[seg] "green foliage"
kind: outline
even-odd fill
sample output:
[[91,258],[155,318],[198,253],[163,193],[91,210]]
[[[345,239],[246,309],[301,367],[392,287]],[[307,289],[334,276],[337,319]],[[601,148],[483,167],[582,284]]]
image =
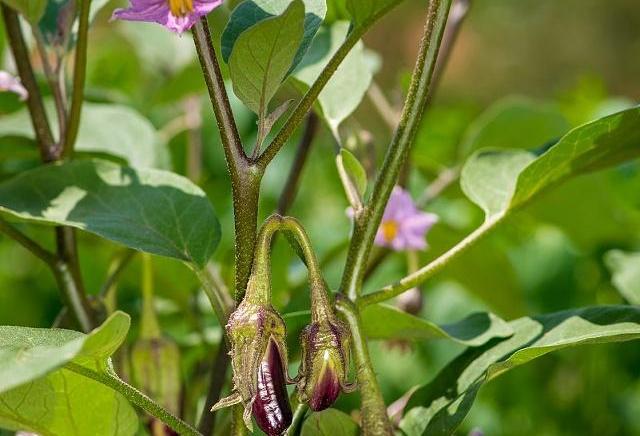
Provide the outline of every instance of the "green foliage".
[[86,335],[74,331],[54,329],[38,329],[22,327],[1,327],[0,353],[2,357],[0,371],[0,426],[15,430],[26,430],[45,435],[71,434],[120,435],[134,435],[138,426],[138,417],[124,397],[105,386],[68,370],[63,366],[69,363],[80,365],[91,371],[105,373],[111,371],[109,358],[125,339],[129,326],[129,316],[121,312],[115,312],[101,327]]
[[355,26],[367,26],[367,25],[381,16],[401,2],[403,0],[346,0],[347,8],[352,18],[352,20]]
[[301,436],[334,436],[338,435],[345,436],[355,436],[359,434],[359,429],[356,423],[347,414],[335,409],[328,409],[321,412],[313,414],[305,420],[301,432]]
[[186,179],[175,174],[158,170],[129,168],[98,160],[81,160],[68,163],[45,166],[26,172],[0,185],[0,209],[18,218],[41,223],[71,226],[88,231],[135,249],[179,259],[203,268],[220,240],[220,230],[218,222],[204,192]]
[[598,120],[572,130],[538,158],[532,153],[523,151],[514,151],[480,150],[469,159],[462,171],[461,184],[466,195],[484,210],[488,219],[506,214],[510,209],[521,206],[546,189],[556,185],[571,177],[612,165],[640,155],[640,133],[637,128],[640,117],[640,109],[634,108]]
[[3,3],[14,9],[22,15],[25,19],[31,23],[37,23],[43,15],[47,6],[47,0],[2,0]]
[[[228,63],[236,41],[240,35],[248,29],[267,18],[281,15],[293,1],[291,0],[249,0],[239,4],[233,11],[221,38],[221,54],[224,60]],[[302,0],[305,8],[304,27],[304,34],[292,64],[291,68],[295,68],[302,59],[321,25],[327,11],[325,0]]]
[[366,172],[355,156],[345,148],[341,148],[339,153],[336,157],[336,162],[340,176],[351,204],[359,204],[364,198],[366,192],[368,180]]
[[510,322],[515,334],[508,339],[492,341],[481,347],[470,348],[445,367],[432,381],[412,392],[405,409],[406,413],[400,425],[406,435],[450,435],[459,426],[471,407],[480,387],[485,383],[513,368],[553,351],[578,345],[625,341],[640,338],[640,309],[624,306],[602,306],[568,311],[534,317],[526,317]]
[[277,91],[290,70],[304,34],[303,22],[304,12],[304,5],[301,0],[294,0],[281,15],[265,19],[251,27],[237,38],[229,59],[229,68],[235,93],[248,107],[262,118],[266,117],[269,103]]
[[640,305],[640,253],[634,252],[626,252],[619,250],[610,250],[605,257],[605,261],[612,274],[612,282],[625,299],[631,304]]
[[[167,168],[169,164],[168,151],[164,142],[159,136],[151,122],[135,110],[124,105],[110,104],[87,103],[83,105],[83,110],[76,148],[78,152],[111,156],[125,161],[129,166],[137,168]],[[0,137],[19,137],[35,140],[35,136],[27,108],[0,118]],[[53,101],[47,101],[46,107],[51,120],[55,112]],[[58,135],[57,126],[54,125],[54,134]]]
[[[316,107],[322,118],[331,129],[335,137],[339,139],[338,127],[360,104],[372,81],[372,74],[370,66],[366,60],[363,43],[359,42],[349,53],[327,84],[319,96]],[[336,22],[329,27],[321,29],[312,44],[306,56],[293,74],[293,80],[296,87],[303,93],[314,83],[331,58],[339,48],[349,33],[350,25],[346,22]]]

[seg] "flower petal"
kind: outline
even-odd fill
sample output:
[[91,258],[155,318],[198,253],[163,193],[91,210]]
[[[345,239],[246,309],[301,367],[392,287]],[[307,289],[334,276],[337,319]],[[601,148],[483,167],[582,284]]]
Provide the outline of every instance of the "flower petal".
[[0,71],[0,91],[8,91],[17,94],[22,102],[28,98],[28,93],[26,89],[22,84],[19,78],[15,77],[9,73],[5,71]]

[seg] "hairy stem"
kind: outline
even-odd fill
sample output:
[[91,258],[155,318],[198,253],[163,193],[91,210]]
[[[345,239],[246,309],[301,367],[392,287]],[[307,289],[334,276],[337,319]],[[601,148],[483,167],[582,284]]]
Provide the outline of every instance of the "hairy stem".
[[315,113],[311,112],[308,116],[304,132],[297,149],[296,154],[285,185],[282,192],[278,203],[277,212],[282,215],[286,215],[296,196],[303,169],[307,161],[308,156],[315,137],[319,129],[319,118]]
[[452,0],[430,0],[426,23],[419,56],[413,73],[411,86],[406,99],[401,120],[386,154],[383,166],[375,183],[370,203],[355,219],[355,226],[341,286],[341,291],[355,301],[360,294],[363,277],[366,270],[369,254],[387,202],[397,180],[398,175],[412,144],[431,90],[431,82],[450,6]]
[[150,415],[155,417],[161,420],[179,434],[185,436],[202,436],[199,432],[190,425],[174,415],[143,393],[123,381],[115,375],[107,373],[99,373],[81,365],[73,363],[66,363],[65,368],[78,374],[96,381],[107,386],[123,395],[126,399],[140,408]]
[[56,156],[55,143],[50,127],[43,103],[41,94],[35,78],[28,51],[22,32],[19,19],[17,14],[14,10],[2,3],[0,5],[10,46],[22,83],[28,92],[28,97],[26,102],[31,118],[42,161],[49,162],[55,160]]
[[79,26],[75,54],[71,105],[69,113],[62,151],[62,158],[67,158],[72,156],[79,129],[82,107],[84,99],[84,88],[85,86],[88,40],[89,17],[91,0],[84,0],[80,2],[79,21]]
[[393,430],[387,414],[387,410],[371,363],[366,339],[362,333],[358,311],[357,307],[350,301],[342,295],[338,295],[336,302],[336,308],[348,323],[351,330],[352,348],[356,369],[356,374],[358,386],[362,399],[361,411],[362,415],[362,434],[366,436],[374,436],[393,435]]
[[377,291],[361,297],[358,301],[358,306],[363,307],[388,300],[395,297],[427,280],[445,267],[454,259],[466,251],[475,244],[499,223],[504,219],[501,215],[488,220],[457,244],[442,255],[425,266],[395,283],[387,286]]

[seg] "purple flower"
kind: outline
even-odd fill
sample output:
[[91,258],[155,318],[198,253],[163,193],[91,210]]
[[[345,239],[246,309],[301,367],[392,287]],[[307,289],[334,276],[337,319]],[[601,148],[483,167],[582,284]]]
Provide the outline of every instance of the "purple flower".
[[129,0],[130,7],[126,9],[118,9],[114,11],[112,18],[133,21],[155,22],[163,25],[169,29],[177,33],[181,33],[191,28],[201,16],[206,15],[218,6],[222,4],[222,0]]
[[12,75],[5,71],[0,71],[0,91],[8,91],[13,92],[19,96],[22,101],[26,100],[28,97],[28,92],[21,83],[20,79]]
[[376,245],[390,248],[397,251],[406,250],[422,250],[428,248],[425,239],[426,232],[439,220],[436,215],[418,210],[409,193],[401,188],[396,186],[391,195],[383,215],[382,221],[376,235],[375,242]]

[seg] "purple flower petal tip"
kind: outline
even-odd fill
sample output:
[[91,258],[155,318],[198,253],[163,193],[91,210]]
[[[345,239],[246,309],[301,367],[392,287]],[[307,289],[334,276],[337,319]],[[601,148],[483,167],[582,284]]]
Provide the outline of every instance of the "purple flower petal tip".
[[214,9],[222,4],[222,0],[129,0],[130,6],[125,9],[116,9],[111,18],[132,21],[151,22],[160,24],[173,31],[180,34],[189,29],[196,23],[199,18],[208,14]]
[[21,101],[27,100],[28,96],[28,92],[21,82],[19,78],[15,77],[9,73],[5,71],[0,71],[0,91],[4,92],[5,91],[12,92],[18,95]]

